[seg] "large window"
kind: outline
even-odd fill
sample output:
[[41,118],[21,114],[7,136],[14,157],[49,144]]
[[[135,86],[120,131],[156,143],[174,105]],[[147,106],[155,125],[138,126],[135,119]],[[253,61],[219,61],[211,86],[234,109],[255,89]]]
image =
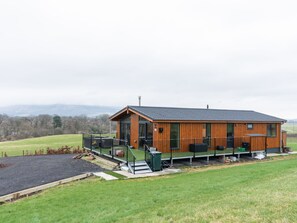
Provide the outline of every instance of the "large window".
[[170,127],[170,148],[173,149],[177,149],[179,148],[180,140],[180,127],[178,123],[172,123]]
[[267,124],[267,136],[270,137],[276,137],[276,124]]
[[121,140],[125,140],[128,144],[129,146],[130,144],[130,130],[131,122],[130,117],[131,116],[127,117],[121,120],[120,125],[120,138]]
[[121,123],[120,126],[120,139],[126,141],[127,144],[130,145],[130,123]]
[[153,144],[153,124],[149,122],[144,122],[140,121],[139,124],[139,148],[142,148],[144,143],[144,139],[146,141],[147,145],[152,146]]
[[227,126],[227,148],[234,148],[234,124],[232,123],[228,123]]
[[211,125],[210,123],[206,123],[205,125],[204,123],[205,137],[203,139],[203,143],[205,143],[209,146],[207,147],[211,147]]
[[234,137],[234,124],[230,123],[228,123],[227,126],[227,137]]

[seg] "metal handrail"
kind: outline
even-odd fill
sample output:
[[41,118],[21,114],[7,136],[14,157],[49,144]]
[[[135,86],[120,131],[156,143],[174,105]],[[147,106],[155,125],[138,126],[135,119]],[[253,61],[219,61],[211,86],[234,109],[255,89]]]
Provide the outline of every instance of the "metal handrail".
[[133,161],[131,162],[133,162],[133,166],[131,166],[133,171],[133,174],[135,174],[135,166],[136,156],[129,145],[125,145],[127,146],[127,157],[126,155],[127,166],[129,163],[129,153],[131,153]]
[[[150,147],[146,144],[144,144],[145,150],[145,162],[149,165],[151,169],[155,168],[153,167],[154,163],[150,161],[152,160],[149,158],[153,156],[155,156],[155,154],[151,152]],[[150,157],[149,157],[147,157],[147,153],[148,153]]]

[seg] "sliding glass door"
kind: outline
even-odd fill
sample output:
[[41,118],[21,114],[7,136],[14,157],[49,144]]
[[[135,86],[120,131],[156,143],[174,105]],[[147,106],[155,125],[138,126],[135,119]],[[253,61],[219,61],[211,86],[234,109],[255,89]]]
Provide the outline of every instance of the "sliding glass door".
[[120,123],[120,138],[121,140],[125,140],[128,144],[129,146],[130,144],[130,139],[131,129],[130,131],[131,124],[130,117],[129,117],[125,119],[123,119]]
[[149,122],[145,121],[147,122],[140,121],[139,124],[139,148],[142,148],[145,140],[148,146],[152,146],[153,144],[153,124]]

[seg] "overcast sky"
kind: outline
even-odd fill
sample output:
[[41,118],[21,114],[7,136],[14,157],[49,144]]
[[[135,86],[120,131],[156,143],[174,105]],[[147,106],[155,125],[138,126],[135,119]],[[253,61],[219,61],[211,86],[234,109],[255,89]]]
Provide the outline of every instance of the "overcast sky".
[[205,0],[131,1],[126,0],[114,1],[37,0],[15,1],[0,1],[0,106],[19,104],[50,104],[55,103],[101,105],[123,107],[129,104],[134,105],[138,103],[138,95],[142,96],[143,105],[186,107],[206,107],[207,103],[212,108],[243,109],[254,110],[285,118],[297,118],[297,4],[295,0],[239,0]]

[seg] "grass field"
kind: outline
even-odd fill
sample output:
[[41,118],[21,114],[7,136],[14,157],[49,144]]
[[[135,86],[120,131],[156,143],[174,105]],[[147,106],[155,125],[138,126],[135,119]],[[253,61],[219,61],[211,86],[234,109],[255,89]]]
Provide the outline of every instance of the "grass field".
[[287,140],[287,146],[291,148],[292,150],[297,151],[297,137],[288,137]]
[[289,133],[287,134],[297,134],[297,123],[293,122],[288,123],[288,122],[282,125],[282,129],[283,129]]
[[208,168],[193,169],[189,172],[161,177],[131,180],[103,181],[94,178],[50,189],[37,195],[0,206],[0,222],[113,222],[295,222],[297,218],[297,194],[296,190],[297,180],[297,156],[292,156],[286,159],[268,162],[259,162],[248,165],[234,166],[227,168],[214,169],[213,167]]
[[66,145],[69,146],[73,146],[77,147],[78,146],[82,147],[82,135],[80,134],[69,134],[67,135],[59,135],[42,137],[26,139],[22,140],[4,142],[0,142],[0,155],[2,152],[6,152],[8,156],[19,156],[23,154],[23,150],[28,151],[34,152],[35,150],[44,149],[48,148],[48,147],[56,149]]

